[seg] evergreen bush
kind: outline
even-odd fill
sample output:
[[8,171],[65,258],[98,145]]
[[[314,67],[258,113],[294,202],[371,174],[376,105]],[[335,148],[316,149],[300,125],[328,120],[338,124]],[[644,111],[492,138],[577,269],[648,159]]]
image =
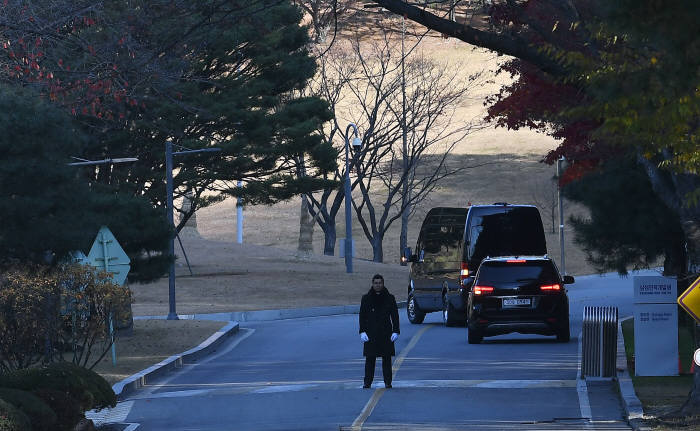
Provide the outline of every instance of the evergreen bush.
[[43,368],[37,368],[18,370],[5,375],[0,375],[0,387],[19,389],[27,391],[35,391],[39,389],[47,389],[54,390],[67,395],[76,401],[81,412],[88,410],[116,406],[116,396],[107,382],[96,373],[69,362],[58,362]]
[[0,388],[0,400],[3,400],[13,405],[27,415],[31,423],[31,429],[34,431],[49,431],[53,430],[57,422],[57,417],[53,410],[41,399],[30,392],[16,389],[6,388]]
[[25,414],[12,404],[9,403],[0,399],[0,431],[26,431],[31,430],[31,427],[29,419],[26,414]]
[[32,392],[51,408],[56,415],[57,421],[54,429],[57,431],[72,431],[78,423],[84,416],[79,402],[73,398],[67,393],[59,390],[42,388]]

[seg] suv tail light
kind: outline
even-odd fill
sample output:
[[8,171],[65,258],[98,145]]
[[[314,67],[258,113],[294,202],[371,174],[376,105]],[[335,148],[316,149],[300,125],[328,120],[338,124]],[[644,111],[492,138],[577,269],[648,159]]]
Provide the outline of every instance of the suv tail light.
[[544,292],[558,292],[562,289],[561,288],[560,284],[553,284],[551,285],[542,285],[540,286],[540,290]]
[[469,272],[467,263],[463,262],[462,261],[461,266],[459,278],[460,285],[462,285],[463,281],[469,277]]
[[487,286],[477,285],[478,286],[474,286],[473,290],[475,295],[487,295],[493,293],[494,289],[495,288],[491,286]]

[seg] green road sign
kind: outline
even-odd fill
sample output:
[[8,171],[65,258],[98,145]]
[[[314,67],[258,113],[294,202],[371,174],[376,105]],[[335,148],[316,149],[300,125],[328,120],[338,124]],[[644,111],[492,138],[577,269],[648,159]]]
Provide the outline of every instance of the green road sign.
[[102,226],[99,231],[95,240],[87,256],[86,263],[113,274],[113,281],[123,286],[130,268],[130,260],[112,233],[106,226]]

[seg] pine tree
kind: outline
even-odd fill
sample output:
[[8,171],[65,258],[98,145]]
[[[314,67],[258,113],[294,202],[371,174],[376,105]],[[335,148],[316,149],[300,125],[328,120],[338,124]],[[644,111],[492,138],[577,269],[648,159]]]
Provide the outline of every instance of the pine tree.
[[[106,191],[98,184],[89,184],[81,178],[80,167],[70,166],[71,156],[79,152],[86,139],[75,122],[67,113],[41,100],[33,90],[17,87],[9,88],[4,85],[0,87],[0,129],[0,152],[4,155],[0,168],[0,264],[16,262],[57,263],[65,259],[70,252],[80,250],[86,253],[101,225],[109,226],[131,258],[134,269],[131,279],[151,279],[162,274],[168,258],[158,257],[166,248],[169,231],[162,213],[154,209],[146,199]],[[101,169],[112,169],[111,165],[102,165]]]

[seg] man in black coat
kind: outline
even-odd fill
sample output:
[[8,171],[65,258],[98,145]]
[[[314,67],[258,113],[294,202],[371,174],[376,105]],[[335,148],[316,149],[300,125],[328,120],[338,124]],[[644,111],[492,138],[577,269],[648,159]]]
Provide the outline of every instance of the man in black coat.
[[395,356],[394,342],[400,334],[398,309],[395,297],[388,292],[384,285],[384,279],[380,274],[374,274],[372,281],[372,286],[369,292],[362,297],[359,318],[359,330],[361,339],[364,343],[363,354],[366,358],[365,367],[364,388],[370,388],[373,380],[377,356],[382,358],[382,366],[385,388],[392,388],[392,371],[391,356]]

